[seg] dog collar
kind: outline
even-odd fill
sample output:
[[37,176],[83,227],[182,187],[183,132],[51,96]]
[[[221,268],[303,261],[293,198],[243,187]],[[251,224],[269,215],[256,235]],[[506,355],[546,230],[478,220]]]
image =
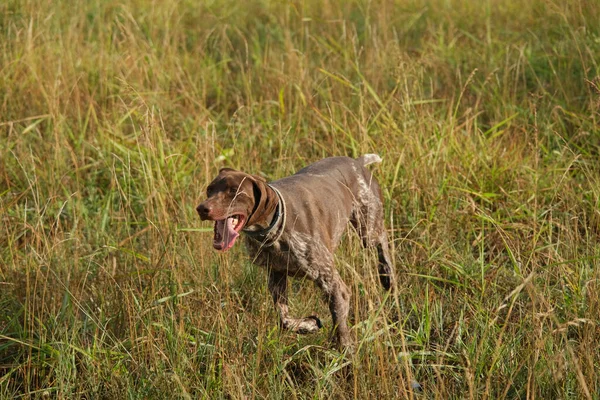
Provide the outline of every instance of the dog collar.
[[276,193],[279,200],[276,209],[273,219],[268,227],[264,229],[256,231],[250,231],[243,229],[243,232],[251,238],[259,242],[264,246],[269,246],[276,242],[281,236],[285,227],[286,215],[285,208],[286,208],[284,199],[278,189],[269,184],[266,184]]

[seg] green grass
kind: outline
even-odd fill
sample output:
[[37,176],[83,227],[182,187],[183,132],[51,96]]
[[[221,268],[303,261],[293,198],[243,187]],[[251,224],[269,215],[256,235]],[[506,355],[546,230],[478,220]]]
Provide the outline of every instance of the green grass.
[[[0,398],[411,398],[598,398],[600,383],[600,6],[597,1],[518,0],[294,1],[194,1],[150,2],[138,0],[48,1],[8,0],[0,4]],[[355,155],[378,152],[385,161],[372,169],[384,188],[386,212],[399,284],[397,295],[388,299],[377,283],[375,254],[361,251],[358,238],[350,231],[337,254],[336,265],[352,290],[352,324],[359,350],[352,356],[329,349],[330,317],[317,289],[309,282],[292,284],[292,312],[298,316],[317,311],[327,325],[321,334],[299,337],[279,330],[262,269],[252,266],[242,245],[223,255],[212,251],[210,226],[199,221],[194,210],[214,172],[227,165],[275,180],[325,156]],[[412,394],[409,385],[414,378],[423,386],[423,394]]]

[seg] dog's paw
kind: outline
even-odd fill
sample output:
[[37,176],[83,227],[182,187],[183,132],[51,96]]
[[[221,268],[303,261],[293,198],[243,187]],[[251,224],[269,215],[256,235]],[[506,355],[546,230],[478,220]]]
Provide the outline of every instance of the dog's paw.
[[322,322],[320,320],[317,315],[310,315],[312,316],[308,316],[307,319],[311,319],[315,320],[316,326],[317,324],[318,329],[321,329],[323,326]]
[[291,329],[295,332],[299,334],[311,334],[317,332],[323,326],[320,320],[317,316],[313,315],[313,316],[306,317],[295,321]]

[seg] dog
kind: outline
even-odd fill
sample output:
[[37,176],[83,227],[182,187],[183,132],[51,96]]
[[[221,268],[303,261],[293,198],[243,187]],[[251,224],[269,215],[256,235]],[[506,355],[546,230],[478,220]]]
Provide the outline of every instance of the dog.
[[316,316],[293,318],[288,314],[287,277],[307,278],[313,281],[325,294],[333,320],[333,338],[340,348],[350,347],[352,343],[347,323],[350,301],[350,291],[334,267],[334,253],[349,222],[356,230],[364,247],[376,247],[378,254],[378,270],[381,284],[387,291],[394,287],[395,282],[393,266],[389,253],[389,245],[384,223],[383,199],[380,186],[365,166],[382,161],[377,154],[366,154],[356,159],[345,157],[326,158],[304,168],[293,175],[269,183],[261,177],[224,167],[208,186],[206,192],[207,198],[196,208],[201,219],[214,221],[213,248],[224,252],[233,247],[241,233],[245,234],[247,246],[255,264],[268,268],[268,286],[283,328],[301,334],[317,332],[323,325]]

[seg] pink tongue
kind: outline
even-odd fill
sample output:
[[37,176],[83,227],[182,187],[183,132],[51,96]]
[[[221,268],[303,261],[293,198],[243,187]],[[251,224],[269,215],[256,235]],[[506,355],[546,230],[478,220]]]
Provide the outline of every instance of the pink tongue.
[[240,234],[234,230],[233,223],[233,218],[226,218],[226,221],[221,220],[216,222],[217,230],[221,237],[221,243],[215,243],[215,247],[217,247],[224,252],[232,247],[236,239]]

